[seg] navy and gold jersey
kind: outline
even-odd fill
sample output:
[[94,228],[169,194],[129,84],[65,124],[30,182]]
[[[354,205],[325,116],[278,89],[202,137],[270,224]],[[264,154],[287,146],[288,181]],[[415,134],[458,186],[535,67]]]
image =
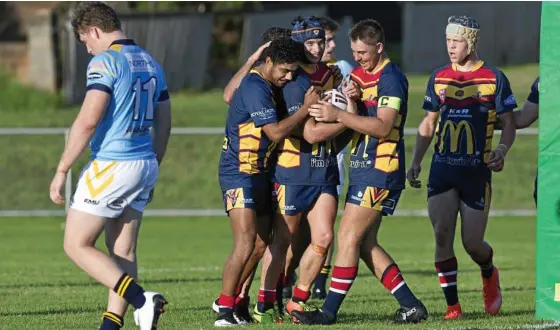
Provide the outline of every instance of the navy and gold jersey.
[[267,172],[270,157],[275,145],[263,132],[262,127],[268,124],[278,122],[277,109],[275,98],[278,93],[277,89],[271,85],[256,71],[252,70],[242,81],[234,94],[229,107],[225,130],[225,135],[219,167],[219,179],[222,190],[251,186],[251,177]]
[[485,169],[489,171],[486,165],[492,149],[492,141],[495,123],[498,115],[512,111],[517,105],[506,76],[499,70],[486,65],[480,60],[470,72],[455,71],[455,65],[449,65],[435,71],[429,79],[423,107],[427,111],[439,111],[440,115],[436,130],[436,140],[432,166],[449,166],[476,169]]
[[[315,185],[338,184],[338,168],[336,156],[341,148],[335,144],[337,139],[332,139],[319,143],[311,144],[306,141],[303,136],[303,124],[297,127],[291,134],[278,144],[277,151],[277,159],[273,177],[273,181],[280,184],[297,185]],[[312,81],[311,76],[300,70],[295,79],[287,84],[283,89],[282,93],[284,102],[288,115],[291,115],[303,106],[305,95],[307,91],[312,85]],[[324,81],[328,82],[329,78]]]
[[358,85],[362,94],[361,100],[358,104],[358,115],[377,117],[377,109],[386,107],[398,110],[398,114],[390,135],[384,139],[379,139],[375,137],[355,132],[352,141],[351,158],[349,174],[349,185],[365,185],[378,188],[397,189],[405,189],[405,154],[403,136],[403,132],[407,114],[408,100],[408,80],[398,66],[387,59],[382,64],[373,74],[368,74],[360,67],[353,70],[350,79]]
[[537,77],[531,87],[531,91],[527,99],[527,101],[528,101],[535,104],[539,104],[539,95],[540,77]]

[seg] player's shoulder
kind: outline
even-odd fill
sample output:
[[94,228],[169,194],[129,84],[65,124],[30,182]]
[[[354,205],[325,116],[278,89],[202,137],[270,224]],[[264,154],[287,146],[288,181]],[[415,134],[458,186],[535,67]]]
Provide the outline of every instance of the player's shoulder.
[[259,72],[255,70],[251,70],[243,79],[238,88],[241,92],[248,91],[250,95],[259,91],[263,91],[271,93],[272,91],[272,87],[262,76]]
[[433,70],[430,75],[431,79],[436,78],[443,76],[449,75],[454,73],[454,71],[451,64],[448,64],[437,67],[435,70]]
[[484,62],[480,68],[478,70],[474,71],[475,76],[479,79],[501,80],[505,78],[506,78],[506,76],[504,72],[497,67],[486,62]]
[[406,76],[400,67],[395,63],[391,61],[391,62],[387,63],[381,70],[380,75],[380,79],[382,80],[386,80],[407,82],[407,80]]

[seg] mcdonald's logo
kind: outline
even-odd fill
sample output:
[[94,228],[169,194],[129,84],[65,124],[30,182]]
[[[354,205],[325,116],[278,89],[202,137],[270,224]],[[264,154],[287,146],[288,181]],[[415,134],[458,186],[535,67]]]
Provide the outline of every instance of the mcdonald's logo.
[[450,140],[449,151],[457,153],[460,146],[461,138],[462,136],[466,137],[466,153],[469,155],[474,155],[475,150],[475,143],[473,134],[473,130],[471,125],[468,121],[464,120],[461,121],[457,124],[450,120],[447,120],[443,126],[440,137],[439,149],[439,153],[443,153],[446,149],[445,142],[446,144],[446,136],[449,131],[449,142]]

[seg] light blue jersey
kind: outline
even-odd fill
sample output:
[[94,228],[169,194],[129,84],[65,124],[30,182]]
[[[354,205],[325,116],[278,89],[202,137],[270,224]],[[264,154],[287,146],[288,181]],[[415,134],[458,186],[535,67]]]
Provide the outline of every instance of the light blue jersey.
[[[344,81],[348,82],[351,74],[354,67],[346,61],[344,60],[338,60],[340,61],[333,62],[329,62],[328,64],[329,66],[336,65],[340,70]],[[339,91],[342,91],[342,83],[338,88]]]
[[92,159],[107,160],[131,160],[150,159],[155,157],[150,130],[153,124],[155,110],[158,103],[169,99],[164,72],[158,63],[143,49],[138,46],[131,40],[118,40],[113,42],[107,51],[97,55],[90,61],[87,71],[87,90],[95,89],[109,93],[111,97],[103,118],[99,124],[90,143]]

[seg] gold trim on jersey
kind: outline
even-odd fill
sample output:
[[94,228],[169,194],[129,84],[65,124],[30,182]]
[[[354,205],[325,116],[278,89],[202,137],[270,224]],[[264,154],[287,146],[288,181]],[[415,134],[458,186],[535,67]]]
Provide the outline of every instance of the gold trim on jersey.
[[258,152],[262,137],[262,128],[256,128],[253,122],[238,125],[239,137],[239,170],[241,173],[252,174],[260,173],[257,162],[259,157]]

